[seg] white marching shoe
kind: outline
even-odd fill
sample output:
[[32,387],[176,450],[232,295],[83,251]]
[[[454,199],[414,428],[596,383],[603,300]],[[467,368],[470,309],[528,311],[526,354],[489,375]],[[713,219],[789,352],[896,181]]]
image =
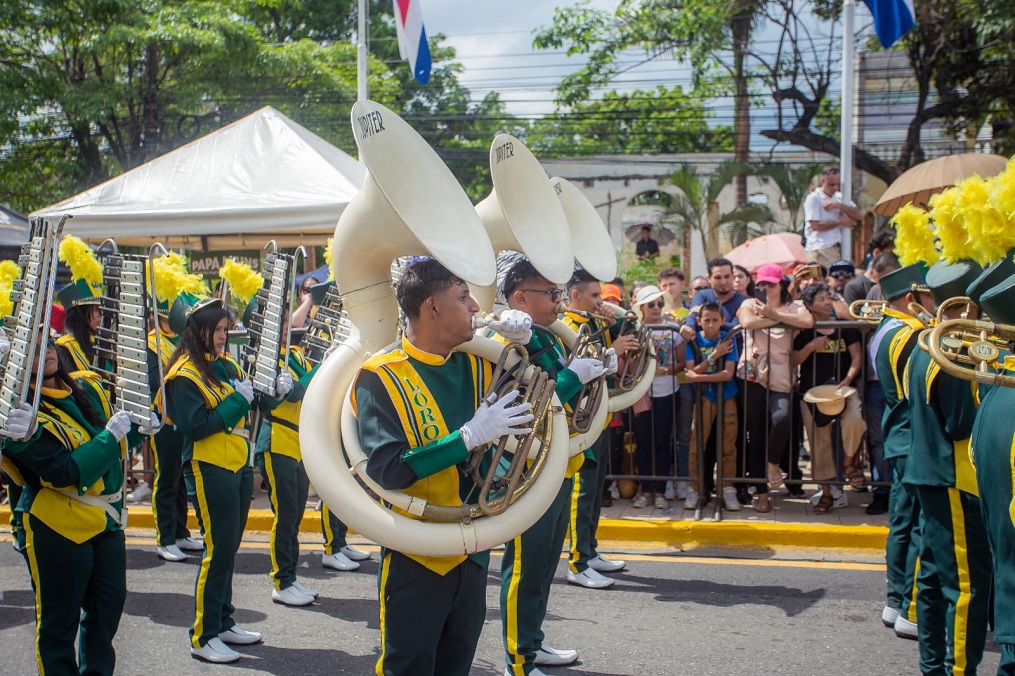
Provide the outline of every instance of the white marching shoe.
[[571,664],[578,659],[578,651],[573,649],[559,650],[553,648],[544,642],[537,652],[534,661],[535,665],[558,666],[563,666]]
[[326,555],[322,557],[322,564],[324,567],[338,571],[350,571],[357,570],[361,565],[357,562],[352,560],[341,550],[331,555]]
[[602,589],[612,586],[616,580],[606,577],[591,567],[580,573],[574,573],[569,570],[566,576],[567,582],[592,589]]
[[621,560],[611,560],[606,558],[601,555],[597,555],[597,556],[589,560],[588,564],[590,568],[602,573],[615,572],[622,570],[626,567],[626,562]]
[[293,586],[280,590],[272,588],[272,601],[286,606],[299,607],[309,605],[314,602],[314,597],[303,593]]
[[157,555],[162,559],[171,562],[176,562],[183,561],[189,558],[187,554],[182,551],[177,545],[173,544],[174,545],[162,546],[157,546]]
[[292,587],[294,587],[300,592],[311,597],[316,598],[319,596],[319,592],[312,588],[305,586],[297,580],[293,582]]
[[[544,672],[539,669],[534,667],[529,673],[528,676],[546,676],[545,672]],[[505,676],[514,676],[510,668],[505,668]]]
[[897,619],[900,615],[900,610],[897,608],[893,608],[886,605],[882,612],[881,617],[883,624],[887,627],[893,628]]
[[128,494],[126,498],[128,502],[138,502],[149,498],[152,494],[152,490],[148,483],[144,482],[140,482],[131,493]]
[[360,551],[349,545],[341,547],[340,552],[345,555],[345,557],[352,561],[362,561],[371,559],[371,554],[368,552]]
[[262,638],[262,633],[247,631],[234,624],[232,628],[219,634],[218,637],[221,641],[227,644],[242,645],[252,645],[261,642]]
[[917,640],[919,638],[918,633],[918,625],[910,621],[900,614],[894,622],[894,630],[896,635],[901,638]]
[[204,552],[204,545],[203,540],[193,537],[187,537],[185,538],[180,538],[176,540],[176,546],[183,551]]
[[231,663],[237,661],[241,655],[230,648],[217,637],[211,639],[203,646],[199,648],[191,648],[191,657],[208,662],[219,664]]

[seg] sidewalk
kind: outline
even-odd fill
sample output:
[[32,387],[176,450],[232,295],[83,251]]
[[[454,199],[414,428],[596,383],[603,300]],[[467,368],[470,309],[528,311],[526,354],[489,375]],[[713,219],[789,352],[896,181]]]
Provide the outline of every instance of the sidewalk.
[[[721,522],[713,520],[715,499],[702,509],[700,521],[695,521],[693,511],[683,510],[683,501],[672,500],[667,510],[632,508],[630,500],[614,500],[612,506],[604,507],[598,535],[603,544],[610,543],[611,547],[623,547],[625,543],[636,543],[640,546],[653,545],[662,549],[690,550],[719,547],[750,548],[797,547],[836,549],[883,550],[887,533],[887,515],[867,516],[865,509],[872,499],[872,492],[859,492],[846,488],[849,505],[824,515],[815,514],[808,499],[790,499],[783,488],[772,492],[774,509],[768,514],[759,514],[746,505],[740,512],[724,511]],[[272,518],[267,493],[258,487],[255,491],[246,531],[267,532],[271,530]],[[129,504],[129,528],[152,529],[153,525],[150,501]],[[321,522],[315,497],[310,497],[300,531],[320,533]],[[8,507],[0,507],[0,524],[6,525],[9,518]],[[190,517],[191,527],[197,527],[193,511]],[[804,486],[810,496],[814,486]]]

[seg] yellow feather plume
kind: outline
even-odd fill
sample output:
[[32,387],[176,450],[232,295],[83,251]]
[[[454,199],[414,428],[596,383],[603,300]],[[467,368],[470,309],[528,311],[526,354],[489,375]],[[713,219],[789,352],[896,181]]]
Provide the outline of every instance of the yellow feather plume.
[[183,254],[173,251],[169,251],[168,260],[184,274],[189,274],[188,260]]
[[921,262],[932,264],[938,261],[939,255],[934,244],[934,234],[931,228],[927,212],[908,203],[898,211],[892,220],[897,232],[895,250],[904,266]]
[[932,196],[929,201],[930,210],[928,214],[934,225],[934,230],[939,240],[942,258],[949,263],[953,263],[959,260],[973,257],[972,252],[975,248],[966,228],[964,215],[958,204],[960,195],[958,187],[952,187]]
[[0,318],[6,317],[13,312],[13,303],[10,298],[10,294],[15,280],[20,278],[21,272],[17,264],[10,260],[0,261]]
[[333,261],[333,238],[328,238],[324,253],[324,258],[329,268],[329,274],[328,281],[334,281],[335,279],[334,271],[332,263]]
[[60,260],[67,264],[71,271],[73,282],[83,279],[93,285],[101,285],[103,281],[102,272],[102,266],[89,246],[81,239],[72,235],[65,235],[60,242],[58,255]]
[[168,257],[160,256],[150,260],[154,271],[156,294],[159,301],[166,301],[171,303],[179,294],[182,289],[185,277],[175,262]]
[[219,276],[230,284],[231,293],[234,299],[238,300],[244,307],[254,296],[264,283],[263,277],[249,266],[231,259],[226,259],[219,270]]
[[207,297],[211,295],[207,282],[201,274],[188,274],[183,275],[182,285],[180,291],[183,292],[185,291],[200,297]]
[[1015,220],[1015,157],[1007,165],[1005,170],[995,177],[992,181],[989,200],[994,208],[1009,222]]

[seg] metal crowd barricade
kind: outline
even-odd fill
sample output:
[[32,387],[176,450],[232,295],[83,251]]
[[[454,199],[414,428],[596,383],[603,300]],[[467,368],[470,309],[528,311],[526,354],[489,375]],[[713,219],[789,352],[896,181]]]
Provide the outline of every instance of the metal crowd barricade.
[[[726,483],[742,486],[767,485],[767,469],[771,424],[771,379],[767,379],[764,388],[765,394],[763,459],[754,466],[762,468],[762,476],[749,476],[748,418],[756,413],[748,403],[746,381],[740,377],[741,369],[739,364],[734,380],[737,385],[736,403],[738,415],[737,467],[725,468],[722,455],[723,433],[722,383],[709,383],[695,388],[693,433],[696,443],[689,444],[688,453],[696,453],[698,472],[694,475],[678,473],[679,462],[677,430],[681,398],[678,391],[672,397],[671,453],[667,464],[675,469],[671,472],[657,466],[657,459],[653,450],[656,442],[654,419],[650,418],[647,424],[651,432],[648,448],[642,448],[636,439],[636,466],[638,453],[651,453],[651,475],[642,475],[637,471],[623,473],[617,465],[617,453],[610,451],[607,484],[624,479],[658,482],[662,481],[685,482],[696,487],[699,498],[694,514],[694,520],[700,520],[710,492],[705,491],[712,474],[705,471],[705,461],[714,445],[716,494],[712,514],[712,520],[721,521],[724,513],[722,486]],[[836,468],[836,479],[817,480],[793,476],[799,465],[797,454],[805,444],[811,456],[812,470],[815,459],[813,417],[811,430],[803,429],[802,394],[796,374],[798,369],[791,364],[789,403],[789,441],[782,454],[787,472],[785,486],[830,485],[844,487],[850,485],[841,474],[843,452],[838,417],[832,422],[832,455]],[[866,406],[867,384],[870,366],[866,345],[874,326],[870,322],[850,321],[815,322],[815,329],[858,330],[861,334],[861,365],[859,374],[854,382],[862,407]],[[706,445],[704,440],[702,399],[704,387],[715,388],[717,411],[713,424],[717,427]],[[745,329],[736,326],[735,333],[740,360],[749,359],[744,353]],[[636,422],[633,410],[621,411],[621,418],[627,430],[634,431]],[[891,487],[886,476],[879,481],[865,481],[868,490]],[[679,327],[669,324],[649,326],[652,331],[679,331]],[[752,339],[759,340],[772,339],[763,329],[754,329]],[[866,432],[858,454],[867,454],[869,441]],[[701,358],[700,348],[692,341],[691,346],[697,359]],[[771,352],[766,350],[768,362],[766,366],[771,369]],[[640,415],[655,416],[650,403],[650,409]],[[796,332],[792,327],[778,325],[774,327]],[[874,459],[868,457],[873,479]],[[691,387],[690,383],[681,383],[679,387]],[[667,377],[677,380],[677,373]],[[812,359],[810,367],[815,368],[816,364]],[[615,435],[610,438],[615,441],[619,438]]]

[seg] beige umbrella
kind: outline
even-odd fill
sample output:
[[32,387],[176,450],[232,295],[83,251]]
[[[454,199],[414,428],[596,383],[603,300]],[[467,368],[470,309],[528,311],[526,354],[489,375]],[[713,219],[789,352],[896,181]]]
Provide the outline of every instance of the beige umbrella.
[[894,216],[899,209],[911,202],[916,206],[925,208],[931,196],[952,186],[957,182],[974,174],[986,178],[999,174],[1006,166],[1008,158],[997,154],[963,153],[930,160],[910,168],[892,183],[874,207],[875,213],[885,216]]

